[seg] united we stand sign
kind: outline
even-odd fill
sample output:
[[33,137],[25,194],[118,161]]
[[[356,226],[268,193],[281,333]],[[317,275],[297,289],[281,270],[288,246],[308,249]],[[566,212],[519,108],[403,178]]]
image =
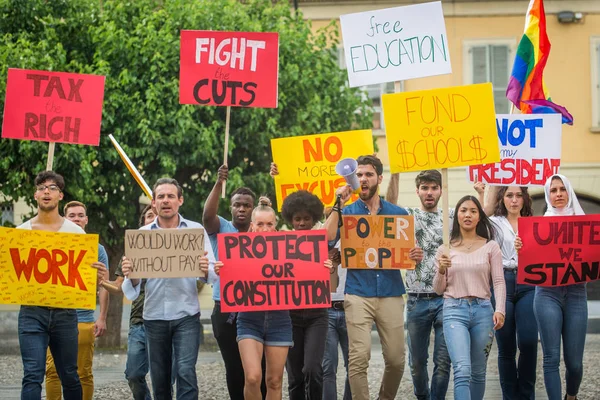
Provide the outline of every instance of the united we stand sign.
[[2,131],[3,138],[89,145],[98,146],[100,137],[105,77],[96,75],[16,69],[10,68],[8,74]]
[[273,108],[277,108],[278,90],[278,33],[252,32],[203,31],[182,30],[180,52],[180,104]]

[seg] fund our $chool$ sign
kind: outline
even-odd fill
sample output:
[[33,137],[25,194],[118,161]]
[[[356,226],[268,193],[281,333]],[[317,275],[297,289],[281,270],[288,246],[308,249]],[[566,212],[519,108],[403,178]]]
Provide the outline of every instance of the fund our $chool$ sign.
[[414,225],[414,216],[380,215],[353,215],[351,216],[343,216],[343,226],[341,230],[341,251],[342,267],[353,269],[415,269],[415,262],[409,258],[410,249],[415,248]]
[[97,272],[91,265],[98,260],[98,235],[63,233],[7,228],[0,228],[0,303],[63,308],[96,309],[96,294]]

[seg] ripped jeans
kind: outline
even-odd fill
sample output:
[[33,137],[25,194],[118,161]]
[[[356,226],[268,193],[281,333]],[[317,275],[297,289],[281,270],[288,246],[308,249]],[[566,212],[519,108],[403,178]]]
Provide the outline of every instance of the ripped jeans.
[[460,299],[444,299],[443,330],[454,373],[454,400],[482,400],[485,393],[485,380],[487,361],[493,341],[494,334],[493,325],[493,310],[490,300],[476,298],[472,299],[464,298]]

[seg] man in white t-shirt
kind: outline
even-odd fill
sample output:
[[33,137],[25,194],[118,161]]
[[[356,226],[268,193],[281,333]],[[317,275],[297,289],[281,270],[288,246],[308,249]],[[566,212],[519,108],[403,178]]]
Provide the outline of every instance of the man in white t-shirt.
[[[77,372],[77,352],[78,324],[76,310],[38,306],[21,306],[18,319],[18,330],[20,347],[24,370],[21,399],[26,400],[41,400],[42,385],[44,378],[46,363],[46,355],[48,346],[55,360],[57,372],[61,382],[65,400],[80,400],[82,396],[82,388]],[[36,188],[34,197],[38,205],[38,212],[36,216],[16,228],[20,229],[39,230],[55,232],[86,234],[81,228],[72,222],[60,216],[58,206],[63,197],[65,183],[62,176],[52,171],[46,171],[38,174],[34,181]],[[98,270],[98,283],[108,279],[108,274],[105,267],[98,262],[91,265]]]

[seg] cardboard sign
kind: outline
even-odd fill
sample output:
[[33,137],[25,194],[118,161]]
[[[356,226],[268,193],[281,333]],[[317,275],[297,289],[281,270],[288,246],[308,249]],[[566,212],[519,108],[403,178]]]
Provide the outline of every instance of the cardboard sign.
[[278,97],[278,33],[250,32],[201,31],[182,30],[180,52],[180,104],[190,104],[251,107],[276,108]]
[[563,286],[596,280],[600,279],[600,214],[590,215],[558,217],[523,217],[518,220],[519,235],[523,242],[523,247],[519,252],[517,282],[521,284],[544,286]]
[[63,308],[96,309],[96,296],[97,270],[90,266],[98,260],[98,234],[77,234],[6,228],[0,228],[0,303]]
[[441,1],[344,15],[340,16],[346,63],[350,86],[354,87],[402,80],[451,73],[450,55]]
[[341,258],[343,267],[353,269],[415,269],[415,262],[408,258],[410,250],[415,247],[414,226],[414,216],[356,215],[344,215],[343,220],[343,226],[341,230]]
[[125,255],[132,261],[132,271],[129,275],[130,279],[145,278],[171,278],[194,277],[204,277],[205,275],[200,269],[199,260],[204,255],[205,233],[203,228],[196,228],[192,229],[163,229],[141,230],[126,230],[125,243]]
[[105,76],[95,75],[15,69],[9,68],[2,131],[2,137],[15,139],[90,145],[98,146],[100,135]]
[[502,161],[499,163],[470,166],[467,170],[468,179],[472,182],[479,181],[493,185],[543,186],[549,177],[559,172],[561,154],[562,126],[561,114],[511,114],[507,115],[497,115],[496,120],[500,151]]
[[282,232],[218,234],[219,256],[224,265],[220,272],[221,307],[223,312],[242,311],[283,310],[330,307],[330,274],[324,263],[328,256],[326,234],[325,230],[289,231]]
[[[347,184],[345,180],[335,172],[335,166],[342,158],[356,158],[360,156],[374,153],[372,134],[371,130],[357,130],[353,131],[320,134],[276,139],[271,140],[273,160],[277,165],[279,174],[275,178],[277,204],[280,211],[284,199],[290,194],[299,190],[306,190],[318,196],[325,206],[334,205],[336,189]],[[352,201],[356,200],[357,195],[353,195]]]
[[382,99],[390,164],[391,173],[444,168],[492,163],[500,161],[492,87],[491,83],[391,94],[384,94]]

